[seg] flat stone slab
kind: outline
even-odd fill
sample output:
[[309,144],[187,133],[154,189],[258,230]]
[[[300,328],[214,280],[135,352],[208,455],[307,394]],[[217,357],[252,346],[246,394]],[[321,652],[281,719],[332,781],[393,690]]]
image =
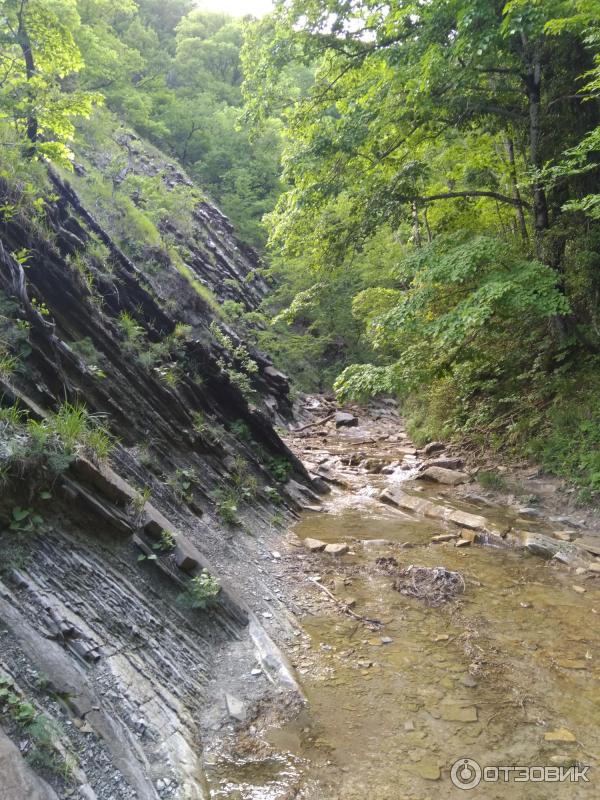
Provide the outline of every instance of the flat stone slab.
[[485,517],[457,510],[450,510],[450,513],[447,517],[448,520],[462,527],[474,530],[479,530],[486,531],[488,528],[488,522]]
[[459,526],[473,530],[488,531],[489,523],[485,517],[439,505],[423,498],[408,494],[397,488],[389,487],[380,492],[379,499],[383,502],[397,507],[403,510],[407,510],[422,514],[430,518],[453,522]]
[[310,537],[306,537],[303,542],[305,548],[312,552],[320,552],[324,550],[327,546],[325,542]]
[[443,467],[431,466],[422,471],[419,475],[417,479],[427,480],[448,485],[454,486],[468,482],[469,476],[464,473],[451,469],[447,469]]
[[576,541],[576,546],[594,555],[600,556],[600,538],[590,537],[583,537]]
[[344,543],[332,543],[325,546],[325,552],[332,555],[336,556],[340,556],[346,554],[349,550],[348,544]]
[[427,509],[435,507],[435,504],[425,499],[408,494],[397,488],[389,487],[380,492],[379,499],[383,502],[398,507],[398,508],[424,514]]
[[569,563],[576,560],[577,556],[577,550],[575,544],[567,542],[560,541],[554,538],[540,533],[521,530],[517,530],[510,534],[519,543],[531,553],[547,559],[558,558],[564,563]]

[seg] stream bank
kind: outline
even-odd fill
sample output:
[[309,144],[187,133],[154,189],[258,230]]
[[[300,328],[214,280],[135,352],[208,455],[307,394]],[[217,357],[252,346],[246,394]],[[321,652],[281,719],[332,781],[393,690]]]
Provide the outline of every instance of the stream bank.
[[[289,723],[273,726],[268,716],[257,716],[247,730],[250,740],[223,759],[216,756],[208,771],[213,798],[260,800],[298,797],[312,800],[422,800],[462,796],[450,779],[451,766],[460,758],[473,758],[484,768],[502,765],[589,766],[588,781],[552,783],[481,782],[469,795],[488,798],[597,798],[596,768],[600,755],[600,709],[598,703],[600,643],[600,577],[593,549],[600,540],[584,515],[559,514],[559,490],[539,492],[540,503],[533,504],[535,481],[551,484],[529,467],[529,489],[510,505],[495,503],[468,475],[456,487],[421,478],[426,454],[412,446],[392,402],[350,411],[349,418],[336,417],[334,408],[320,397],[308,400],[302,421],[287,441],[328,494],[307,500],[305,511],[273,556],[298,625],[286,647],[308,701]],[[461,574],[465,592],[437,606],[395,590],[392,577],[413,565]],[[466,468],[439,447],[428,449],[437,469],[458,473]],[[345,545],[336,556],[321,549],[328,545]]]

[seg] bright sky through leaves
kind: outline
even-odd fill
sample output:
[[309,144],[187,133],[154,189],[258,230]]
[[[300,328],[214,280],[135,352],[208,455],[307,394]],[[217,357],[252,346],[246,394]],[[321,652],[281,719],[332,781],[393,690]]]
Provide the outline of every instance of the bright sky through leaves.
[[272,7],[272,0],[199,0],[197,4],[198,8],[218,12],[223,12],[236,17],[242,17],[249,14],[259,17],[270,11]]

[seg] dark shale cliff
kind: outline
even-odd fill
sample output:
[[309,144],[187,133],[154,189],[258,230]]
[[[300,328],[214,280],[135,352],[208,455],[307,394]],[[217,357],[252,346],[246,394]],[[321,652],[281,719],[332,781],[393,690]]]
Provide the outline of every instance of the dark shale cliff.
[[[225,323],[218,312],[227,300],[254,309],[268,288],[256,273],[257,255],[237,241],[227,218],[194,191],[184,173],[134,136],[122,130],[113,138],[115,153],[103,163],[93,142],[78,154],[73,176],[47,171],[44,201],[32,215],[26,187],[17,181],[0,184],[0,317],[4,359],[1,379],[0,464],[3,483],[0,516],[0,695],[5,713],[0,716],[0,752],[7,769],[0,798],[204,798],[203,752],[207,743],[227,729],[235,712],[224,700],[230,694],[246,711],[272,692],[295,700],[295,681],[273,641],[283,642],[290,632],[276,582],[262,567],[283,520],[311,496],[308,476],[272,427],[291,413],[287,379]],[[80,446],[57,467],[35,451],[34,428],[65,408],[83,407],[117,442],[108,456]],[[145,240],[123,212],[123,182],[128,181],[131,219],[138,224],[146,187],[166,196],[183,189],[181,218],[171,205]],[[222,585],[216,601],[203,610],[181,602],[203,569]],[[18,715],[27,713],[44,729],[38,738],[21,731]],[[251,685],[244,679],[258,661],[264,672]],[[105,204],[96,208],[95,198],[103,182]]]

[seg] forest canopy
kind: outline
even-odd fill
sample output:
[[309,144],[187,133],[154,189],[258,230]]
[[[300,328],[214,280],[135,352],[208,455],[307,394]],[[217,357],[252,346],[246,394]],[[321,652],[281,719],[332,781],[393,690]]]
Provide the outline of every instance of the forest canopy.
[[[600,489],[600,412],[594,400],[599,387],[600,329],[600,0],[398,0],[385,4],[364,0],[277,0],[270,15],[242,20],[202,10],[189,0],[0,0],[0,128],[4,176],[50,161],[67,170],[84,142],[110,142],[115,123],[147,139],[182,166],[193,181],[231,217],[242,240],[260,249],[271,290],[260,314],[229,305],[222,312],[270,352],[302,389],[335,389],[341,398],[361,398],[382,392],[402,398],[416,438],[443,434],[482,446],[500,446],[535,453],[554,468]],[[111,166],[114,184],[119,174],[117,162]],[[136,215],[134,194],[126,206]]]
[[[363,397],[380,392],[399,395],[415,405],[415,421],[426,435],[460,435],[478,443],[542,443],[547,457],[556,467],[569,459],[569,442],[585,433],[598,444],[600,418],[591,399],[598,386],[600,255],[599,209],[600,107],[600,3],[595,0],[444,0],[429,2],[347,3],[296,0],[276,3],[273,14],[253,25],[245,39],[244,54],[246,114],[257,130],[275,112],[285,121],[283,176],[286,187],[268,221],[272,251],[285,261],[284,274],[294,270],[311,279],[291,305],[304,325],[326,330],[328,288],[352,295],[344,305],[361,329],[360,346],[352,350],[348,336],[336,355],[348,365],[334,383],[341,397]],[[278,77],[291,62],[315,67],[315,82],[303,96],[291,97]],[[587,454],[567,467],[573,473],[584,471],[600,487],[600,458]],[[569,428],[553,435],[563,424],[567,407],[571,413]],[[365,344],[372,350],[366,360],[360,350]]]

